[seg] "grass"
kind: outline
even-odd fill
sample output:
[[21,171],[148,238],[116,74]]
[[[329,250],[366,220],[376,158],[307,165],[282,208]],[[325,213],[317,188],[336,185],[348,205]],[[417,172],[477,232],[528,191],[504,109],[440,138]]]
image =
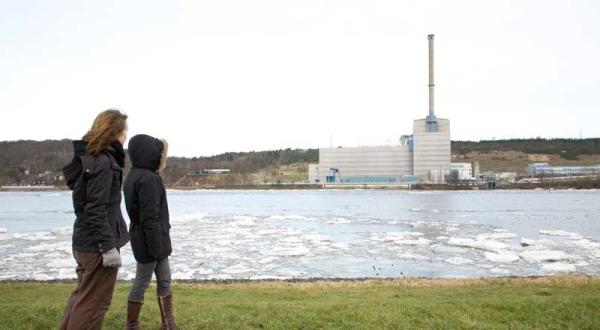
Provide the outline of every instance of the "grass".
[[[221,284],[205,283],[197,284],[177,283],[173,285],[176,316],[182,329],[443,329],[454,328],[475,329],[600,329],[600,277],[576,276],[557,276],[559,277],[450,280],[407,279],[389,280],[341,281],[337,282],[325,281],[294,283],[276,281]],[[55,329],[59,323],[63,307],[74,283],[42,283],[28,282],[24,283],[1,283],[0,316],[0,329]],[[126,312],[126,297],[130,283],[120,282],[116,288],[112,305],[105,319],[105,329],[123,329]],[[146,302],[142,311],[142,325],[144,329],[158,329],[160,320],[152,286],[146,294]]]

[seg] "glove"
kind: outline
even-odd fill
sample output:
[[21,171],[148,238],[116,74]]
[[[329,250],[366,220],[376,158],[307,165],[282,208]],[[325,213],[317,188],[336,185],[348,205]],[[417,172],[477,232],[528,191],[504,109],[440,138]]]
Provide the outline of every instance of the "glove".
[[104,267],[120,267],[122,264],[121,258],[119,253],[116,248],[112,248],[112,249],[102,254],[103,264]]

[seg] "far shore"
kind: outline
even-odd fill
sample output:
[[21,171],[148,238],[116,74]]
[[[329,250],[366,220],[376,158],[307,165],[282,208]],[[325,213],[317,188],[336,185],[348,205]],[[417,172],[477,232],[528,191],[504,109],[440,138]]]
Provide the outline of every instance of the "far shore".
[[[533,183],[498,184],[492,189],[484,185],[448,184],[337,184],[288,183],[247,184],[233,185],[203,185],[193,186],[167,185],[167,189],[182,190],[352,190],[359,189],[382,190],[426,190],[437,191],[464,190],[524,190],[547,189],[561,190],[562,189],[600,189],[600,180],[575,180],[573,181]],[[65,191],[70,190],[65,186],[14,186],[1,186],[0,191],[38,192],[47,191]]]

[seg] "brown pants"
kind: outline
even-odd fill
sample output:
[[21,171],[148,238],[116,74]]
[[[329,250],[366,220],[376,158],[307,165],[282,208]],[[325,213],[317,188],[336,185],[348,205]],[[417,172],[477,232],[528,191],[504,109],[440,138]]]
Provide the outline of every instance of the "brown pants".
[[99,253],[86,253],[73,250],[73,254],[77,264],[76,270],[77,278],[77,286],[72,293],[65,308],[60,330],[75,329],[101,329],[104,316],[110,305],[117,276],[118,268],[107,267],[103,267],[102,262],[102,255]]

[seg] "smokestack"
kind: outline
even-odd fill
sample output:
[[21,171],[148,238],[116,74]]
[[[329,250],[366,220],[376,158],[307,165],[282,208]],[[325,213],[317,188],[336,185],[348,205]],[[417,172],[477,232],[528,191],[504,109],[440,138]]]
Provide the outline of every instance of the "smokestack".
[[428,37],[429,60],[429,89],[429,115],[434,117],[434,34],[430,34]]
[[428,132],[437,132],[437,119],[435,115],[434,108],[434,46],[434,35],[429,33],[428,38],[429,62],[429,82],[428,86],[429,92],[429,114],[426,119],[427,127]]

